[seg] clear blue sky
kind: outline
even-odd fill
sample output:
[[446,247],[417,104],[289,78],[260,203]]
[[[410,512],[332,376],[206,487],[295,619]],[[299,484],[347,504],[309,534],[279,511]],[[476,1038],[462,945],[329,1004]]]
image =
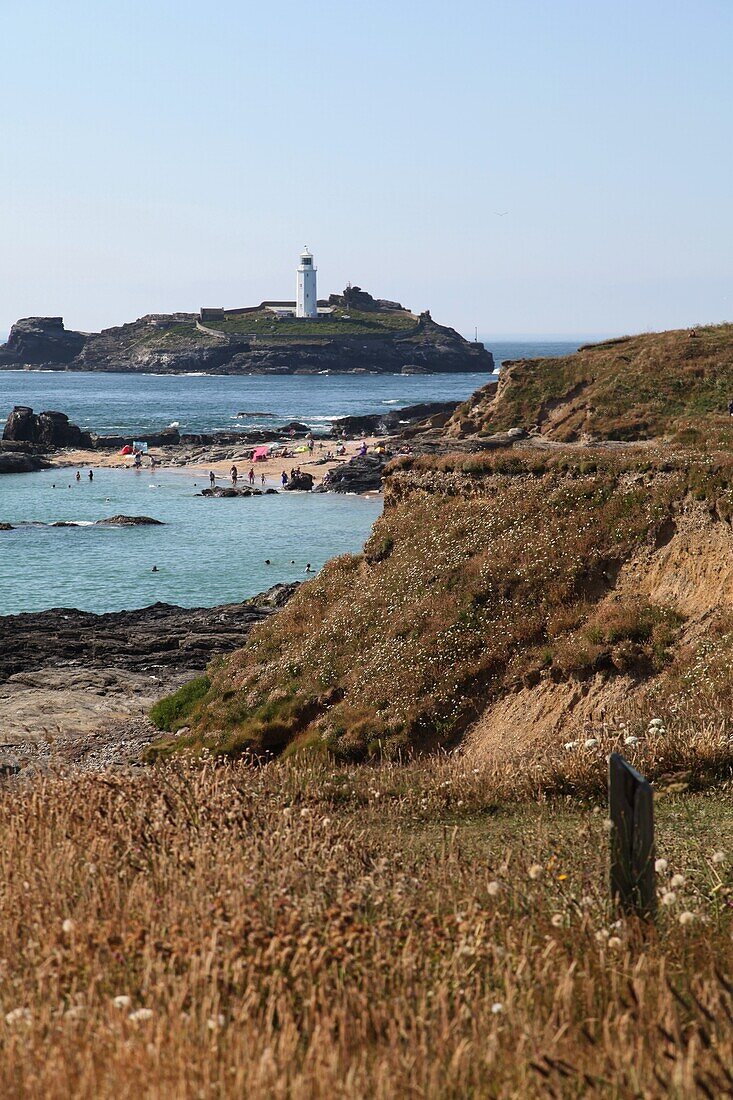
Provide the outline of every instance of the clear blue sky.
[[68,325],[89,330],[157,311],[251,303],[266,297],[293,297],[296,254],[306,242],[316,254],[321,296],[351,281],[471,333],[475,323],[484,334],[612,333],[733,319],[733,2],[727,0],[372,0],[368,3],[146,0],[4,0],[1,10],[0,332],[20,316],[63,313]]

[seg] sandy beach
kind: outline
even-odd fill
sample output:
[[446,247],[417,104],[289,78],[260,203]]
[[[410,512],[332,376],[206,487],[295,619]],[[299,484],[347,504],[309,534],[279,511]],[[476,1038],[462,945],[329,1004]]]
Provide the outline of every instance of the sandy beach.
[[[367,445],[367,453],[374,453],[377,446],[385,443],[384,438],[372,436],[361,440],[344,441],[345,454],[326,460],[326,454],[334,452],[336,444],[332,441],[316,443],[314,452],[310,454],[301,440],[283,440],[281,445],[287,447],[288,456],[267,457],[254,463],[247,457],[253,449],[253,444],[215,446],[211,458],[203,457],[199,452],[202,448],[194,448],[193,453],[172,455],[169,448],[151,447],[142,458],[143,468],[149,469],[154,458],[158,469],[179,470],[208,477],[209,472],[214,472],[218,484],[231,484],[230,472],[232,465],[237,465],[239,485],[246,484],[250,468],[255,467],[255,486],[260,486],[263,474],[268,487],[279,486],[283,469],[289,474],[295,466],[312,475],[318,485],[329,470],[349,460],[359,453],[364,441]],[[95,450],[64,450],[53,456],[51,460],[54,466],[61,468],[134,468],[134,461],[131,455]]]

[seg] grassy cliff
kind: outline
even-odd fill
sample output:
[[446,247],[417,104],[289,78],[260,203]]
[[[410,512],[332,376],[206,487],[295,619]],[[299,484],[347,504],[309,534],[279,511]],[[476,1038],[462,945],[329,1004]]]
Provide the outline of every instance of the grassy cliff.
[[448,435],[490,434],[513,427],[537,428],[542,435],[561,441],[572,441],[588,435],[601,439],[637,440],[670,435],[689,441],[705,442],[712,437],[727,440],[730,433],[729,401],[733,400],[733,325],[722,325],[626,337],[586,347],[567,357],[518,361],[504,365],[496,395],[490,387],[479,391],[458,409],[448,429]]
[[[600,732],[598,753],[620,737],[622,718],[644,724],[649,716],[676,707],[677,725],[669,718],[669,744],[656,740],[647,767],[656,775],[684,760],[703,776],[727,773],[733,756],[724,728],[732,708],[726,666],[733,651],[733,540],[729,519],[733,505],[733,461],[724,456],[702,460],[685,451],[672,456],[652,448],[619,455],[542,454],[530,449],[456,458],[403,460],[391,474],[386,508],[362,554],[333,559],[275,618],[254,629],[244,648],[211,670],[207,694],[179,712],[176,725],[189,727],[184,735],[160,743],[158,756],[185,746],[205,746],[216,754],[279,753],[305,747],[353,760],[450,747],[463,738],[473,753],[497,758],[549,752],[548,785],[561,786],[572,773],[578,787],[602,783],[602,771],[574,772],[579,762],[561,751],[562,743],[590,728]],[[682,750],[676,729],[696,699],[716,730],[694,751]],[[701,630],[707,647],[699,669]]]

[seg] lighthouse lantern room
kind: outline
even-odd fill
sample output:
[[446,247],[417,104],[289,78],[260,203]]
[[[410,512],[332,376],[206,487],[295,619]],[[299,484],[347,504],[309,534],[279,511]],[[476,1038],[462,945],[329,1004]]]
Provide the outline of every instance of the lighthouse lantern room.
[[300,256],[300,263],[297,270],[296,317],[301,318],[318,318],[318,313],[316,278],[316,268],[313,262],[313,257],[306,246]]

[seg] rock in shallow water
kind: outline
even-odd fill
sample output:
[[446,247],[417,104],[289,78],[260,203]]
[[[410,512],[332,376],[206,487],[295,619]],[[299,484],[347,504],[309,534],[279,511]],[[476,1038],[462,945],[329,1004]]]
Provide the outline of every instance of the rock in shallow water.
[[140,526],[163,525],[163,521],[158,520],[147,516],[134,516],[116,515],[109,518],[97,520],[95,525],[112,526]]

